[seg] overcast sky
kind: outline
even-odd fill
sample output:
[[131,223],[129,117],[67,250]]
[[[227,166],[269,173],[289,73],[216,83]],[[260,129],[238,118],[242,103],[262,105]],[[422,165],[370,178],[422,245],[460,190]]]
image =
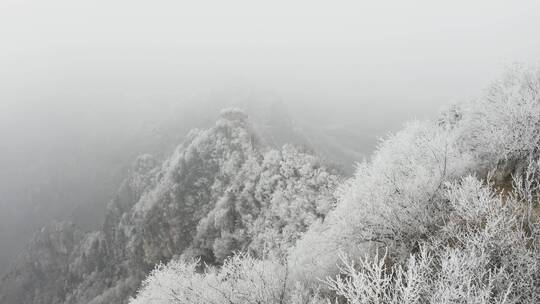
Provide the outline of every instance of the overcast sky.
[[89,111],[119,110],[109,103],[145,101],[157,95],[175,95],[240,86],[273,91],[287,101],[316,99],[320,103],[325,101],[334,107],[361,106],[433,108],[450,100],[474,97],[505,65],[516,61],[537,63],[540,55],[540,1],[534,1],[392,1],[145,1],[1,0],[0,5],[0,72],[2,113],[28,111],[21,103],[88,103],[93,101]]
[[196,103],[201,94],[218,96],[221,91],[244,89],[269,93],[286,103],[297,114],[313,114],[335,120],[353,121],[362,128],[362,123],[395,124],[416,117],[433,116],[443,104],[473,98],[510,63],[517,62],[536,64],[540,61],[540,0],[498,1],[349,1],[173,1],[103,0],[85,1],[63,0],[0,0],[0,133],[5,162],[9,151],[16,156],[34,142],[46,147],[70,137],[87,136],[100,137],[110,134],[121,134],[141,120],[159,120],[176,103]]
[[335,120],[354,121],[361,127],[363,121],[394,124],[416,117],[432,117],[443,104],[473,98],[510,63],[517,62],[536,64],[540,62],[540,0],[429,1],[228,1],[50,0],[0,0],[0,143],[16,155],[32,142],[53,145],[51,138],[86,136],[98,137],[132,128],[140,119],[157,120],[176,103],[196,103],[200,94],[217,95],[222,91],[241,89],[268,92],[289,105],[295,114],[313,114]]

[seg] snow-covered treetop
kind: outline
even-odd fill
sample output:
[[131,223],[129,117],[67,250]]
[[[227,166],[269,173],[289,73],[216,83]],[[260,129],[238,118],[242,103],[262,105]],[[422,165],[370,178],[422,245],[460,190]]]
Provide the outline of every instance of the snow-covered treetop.
[[231,107],[232,108],[227,108],[222,110],[220,113],[220,118],[221,118],[233,121],[247,121],[248,117],[247,113],[243,110],[239,108]]
[[134,173],[140,174],[144,174],[155,168],[157,164],[157,160],[151,155],[149,154],[143,154],[139,156],[138,156],[135,161],[134,161],[132,166]]

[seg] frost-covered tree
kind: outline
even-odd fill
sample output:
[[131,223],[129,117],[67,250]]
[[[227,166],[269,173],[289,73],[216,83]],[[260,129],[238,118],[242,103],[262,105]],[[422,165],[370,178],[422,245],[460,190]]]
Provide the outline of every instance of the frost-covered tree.
[[218,200],[214,208],[199,223],[191,254],[205,255],[207,260],[220,262],[237,251],[247,251],[259,257],[274,254],[283,255],[307,229],[314,221],[321,221],[330,210],[334,202],[333,193],[340,179],[336,173],[323,165],[317,157],[304,153],[293,147],[286,145],[280,150],[269,150],[260,157],[251,159],[245,163],[222,197]]
[[338,250],[353,253],[358,250],[369,251],[380,246],[392,248],[391,255],[409,251],[439,223],[441,211],[445,207],[441,199],[441,192],[446,181],[460,176],[470,170],[471,158],[456,147],[455,134],[452,130],[442,129],[431,123],[414,122],[410,124],[402,131],[384,141],[380,146],[371,161],[359,164],[355,176],[344,184],[339,190],[337,208],[331,212],[324,224],[315,225],[305,234],[291,254],[290,262],[298,268],[301,276],[313,279],[337,272]]
[[[377,255],[360,260],[358,266],[348,258],[342,257],[341,275],[327,280],[330,289],[349,303],[502,303],[538,303],[540,299],[540,226],[538,215],[534,215],[532,221],[529,207],[538,205],[537,192],[532,193],[530,188],[524,191],[520,186],[508,196],[499,195],[480,181],[469,176],[458,183],[448,185],[447,195],[450,211],[445,217],[444,226],[424,241],[404,262],[396,263],[386,255]],[[525,183],[538,183],[528,178]]]
[[277,262],[272,260],[260,260],[247,255],[237,255],[225,261],[221,268],[209,267],[201,272],[197,272],[198,261],[188,262],[180,260],[171,262],[167,265],[160,265],[147,277],[139,294],[135,300],[131,301],[132,304],[210,304],[227,303],[231,304],[264,303],[284,303],[291,295],[287,282],[287,269]]
[[537,154],[540,149],[540,69],[536,69],[514,66],[499,80],[494,82],[488,89],[484,97],[468,105],[462,126],[462,133],[464,145],[485,161],[492,165],[503,160],[524,160],[532,153]]

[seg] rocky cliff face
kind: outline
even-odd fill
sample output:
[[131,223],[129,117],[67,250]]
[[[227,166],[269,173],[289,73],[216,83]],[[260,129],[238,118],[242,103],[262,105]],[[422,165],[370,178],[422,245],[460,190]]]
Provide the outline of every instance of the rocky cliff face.
[[337,173],[321,165],[316,158],[290,147],[279,150],[272,150],[264,146],[254,133],[245,114],[236,110],[224,111],[215,126],[207,130],[191,132],[186,142],[177,148],[171,157],[160,165],[149,155],[140,156],[133,166],[131,176],[125,180],[108,207],[108,212],[101,231],[83,232],[71,223],[54,223],[36,233],[34,239],[0,283],[0,302],[5,304],[100,303],[125,303],[136,290],[144,276],[157,264],[183,255],[201,257],[211,263],[219,263],[235,250],[250,250],[255,254],[267,254],[259,248],[283,248],[295,241],[297,232],[305,230],[311,222],[324,218],[333,200],[332,192],[339,179]]

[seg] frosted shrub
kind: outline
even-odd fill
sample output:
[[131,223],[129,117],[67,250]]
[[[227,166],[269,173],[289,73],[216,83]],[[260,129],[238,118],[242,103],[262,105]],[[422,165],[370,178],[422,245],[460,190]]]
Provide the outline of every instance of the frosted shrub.
[[427,251],[423,250],[419,256],[411,256],[406,267],[387,265],[387,254],[380,257],[378,253],[371,258],[360,259],[358,265],[351,261],[344,254],[340,258],[343,265],[340,268],[340,275],[335,278],[329,278],[326,282],[330,288],[338,296],[342,297],[352,304],[377,303],[398,303],[403,304],[418,303],[420,299],[426,296],[428,289],[428,275],[426,272],[430,271],[431,257],[427,255]]
[[356,266],[350,258],[342,257],[341,275],[326,281],[330,289],[349,303],[498,303],[538,303],[540,299],[540,259],[538,230],[530,229],[530,225],[538,225],[538,217],[534,216],[529,224],[523,225],[528,204],[522,204],[539,193],[528,193],[524,198],[518,191],[507,197],[498,195],[480,181],[469,176],[460,182],[448,185],[447,197],[451,209],[446,218],[444,227],[421,244],[417,253],[411,254],[405,263],[394,263],[387,255],[362,258]]
[[227,303],[231,304],[254,303],[284,303],[291,295],[287,280],[287,272],[285,267],[273,260],[258,260],[246,255],[237,255],[227,260],[221,268],[210,267],[205,272],[197,272],[198,262],[172,261],[166,265],[159,265],[145,280],[137,298],[129,303],[134,304],[171,304],[175,303],[196,304],[216,304]]
[[525,159],[529,154],[538,153],[540,146],[540,70],[534,70],[519,67],[515,67],[507,72],[500,80],[493,83],[484,97],[470,104],[464,123],[463,135],[465,144],[480,157],[489,162],[497,162],[502,159]]
[[471,161],[469,157],[455,148],[455,133],[451,130],[440,128],[436,124],[415,122],[410,124],[403,130],[382,143],[371,162],[360,164],[354,177],[342,186],[338,193],[338,203],[336,209],[331,212],[323,224],[314,225],[303,237],[291,254],[290,262],[294,269],[294,276],[298,276],[302,279],[320,278],[337,271],[338,249],[353,255],[361,252],[362,255],[380,246],[391,248],[391,255],[395,255],[398,251],[408,252],[417,241],[426,235],[438,225],[445,206],[442,202],[441,195],[445,182],[456,178],[466,173]]

